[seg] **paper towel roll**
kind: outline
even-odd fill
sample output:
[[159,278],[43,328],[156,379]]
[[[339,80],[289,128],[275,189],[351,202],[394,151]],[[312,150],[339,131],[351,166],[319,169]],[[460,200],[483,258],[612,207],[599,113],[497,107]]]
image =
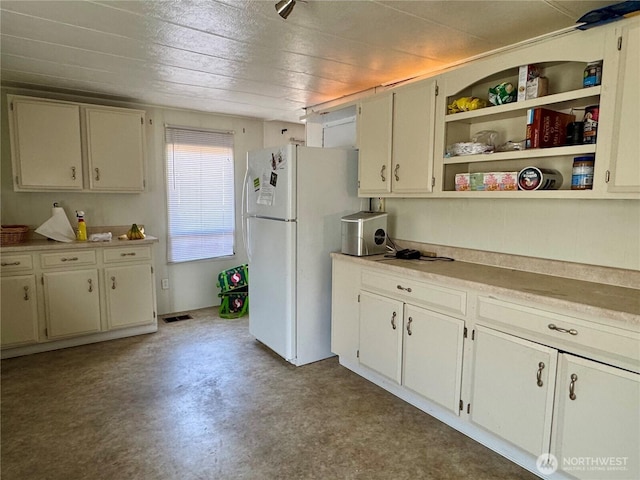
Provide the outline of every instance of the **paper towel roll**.
[[52,217],[35,230],[35,232],[57,241],[64,242],[71,242],[75,240],[75,233],[69,222],[69,221],[63,208],[59,207],[52,207]]

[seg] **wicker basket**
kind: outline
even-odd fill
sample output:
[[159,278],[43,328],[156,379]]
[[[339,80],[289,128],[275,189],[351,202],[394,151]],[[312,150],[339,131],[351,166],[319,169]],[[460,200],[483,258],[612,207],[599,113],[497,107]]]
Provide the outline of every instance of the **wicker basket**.
[[26,242],[29,230],[29,227],[26,225],[1,225],[0,230],[0,245],[9,245],[18,244]]

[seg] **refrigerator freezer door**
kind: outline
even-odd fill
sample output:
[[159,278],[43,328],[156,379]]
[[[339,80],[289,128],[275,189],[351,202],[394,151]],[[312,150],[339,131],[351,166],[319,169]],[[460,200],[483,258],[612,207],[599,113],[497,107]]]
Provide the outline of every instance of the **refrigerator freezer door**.
[[295,291],[296,275],[295,266],[296,244],[296,222],[291,222],[251,217],[248,220],[248,239],[252,254],[250,266],[249,295],[249,320],[250,334],[290,362],[295,362],[296,351],[295,346],[295,322],[296,300]]
[[296,149],[294,145],[286,145],[286,146],[249,152],[247,158],[247,171],[244,188],[246,203],[243,207],[247,216],[256,216],[266,218],[285,219],[292,220],[296,218],[296,190],[295,186],[296,170]]

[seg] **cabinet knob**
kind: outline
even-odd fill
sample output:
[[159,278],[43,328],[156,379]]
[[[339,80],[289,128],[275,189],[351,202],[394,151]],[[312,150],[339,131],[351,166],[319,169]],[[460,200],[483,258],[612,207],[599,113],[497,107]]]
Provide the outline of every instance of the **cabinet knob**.
[[76,180],[76,167],[74,166],[71,167],[71,172],[72,172],[71,176],[73,180]]
[[412,335],[411,324],[413,320],[412,317],[410,317],[408,318],[407,327],[407,333],[409,336]]
[[538,366],[537,377],[537,383],[538,387],[542,387],[543,386],[542,375],[543,370],[545,367],[545,366],[544,362],[539,362]]
[[95,168],[95,180],[98,181],[100,180],[100,173],[99,168]]
[[88,279],[89,289],[88,287],[88,292],[93,292],[93,290],[92,279]]
[[578,378],[577,374],[573,373],[575,374],[571,374],[571,379],[569,391],[569,398],[572,400],[576,400],[575,387]]
[[413,292],[411,291],[413,290],[409,287],[404,287],[398,284],[397,287],[398,290],[403,290],[408,292],[409,293]]
[[112,283],[112,287],[111,287],[114,291],[116,288],[116,280],[115,276],[112,276],[111,279]]
[[385,177],[384,173],[386,169],[386,165],[382,165],[382,167],[380,173],[381,179],[384,183],[386,181],[386,177]]
[[28,286],[24,286],[24,297],[23,297],[25,301],[28,301],[30,297],[29,296],[29,288]]
[[395,180],[398,181],[399,181],[399,177],[398,173],[400,166],[399,164],[396,164],[394,171]]
[[391,320],[391,323],[393,330],[396,330],[397,326],[396,323],[396,319],[397,313],[395,312],[393,312]]

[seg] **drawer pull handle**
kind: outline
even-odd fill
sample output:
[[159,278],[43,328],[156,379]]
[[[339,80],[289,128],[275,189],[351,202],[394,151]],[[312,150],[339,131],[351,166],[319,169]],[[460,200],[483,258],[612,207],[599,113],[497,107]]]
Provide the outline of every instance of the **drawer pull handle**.
[[24,286],[24,297],[23,297],[25,301],[28,301],[29,299],[29,288],[28,286]]
[[542,387],[543,386],[542,375],[543,370],[545,367],[545,366],[544,362],[539,362],[538,367],[539,367],[537,373],[537,383],[538,387]]
[[412,335],[411,324],[413,320],[412,317],[410,317],[408,318],[407,327],[407,333],[410,337]]
[[100,173],[99,168],[95,168],[95,174],[96,172],[95,180],[98,181],[100,180]]
[[578,331],[574,329],[567,329],[559,327],[558,327],[554,324],[549,324],[548,327],[549,329],[554,330],[560,333],[568,333],[572,335],[578,335]]
[[89,286],[88,290],[90,293],[94,291],[93,290],[92,279],[88,279],[88,282]]
[[17,266],[21,264],[20,260],[15,262],[3,262],[2,261],[1,266]]
[[132,253],[121,253],[122,258],[123,257],[130,256],[134,256],[137,254],[134,252],[130,252]]
[[571,381],[569,391],[569,398],[572,400],[576,400],[575,387],[576,382],[578,378],[577,374],[573,373],[575,374],[571,374]]
[[71,168],[72,173],[71,178],[72,176],[72,180],[76,180],[76,168],[77,167],[73,166]]
[[391,319],[391,323],[393,330],[396,330],[397,327],[396,322],[396,316],[398,315],[394,311]]
[[62,262],[73,261],[77,261],[80,259],[77,257],[62,257],[61,260]]
[[111,279],[112,283],[112,287],[111,287],[114,291],[116,288],[116,280],[115,276],[112,276]]
[[407,288],[400,286],[402,285],[397,285],[397,289],[399,290],[403,290],[408,292],[411,293],[412,291],[413,290],[409,287]]
[[384,173],[386,169],[386,165],[382,165],[382,167],[380,173],[381,179],[384,183],[386,180]]
[[394,171],[395,180],[398,181],[399,181],[399,177],[398,173],[400,166],[399,164],[396,164]]

